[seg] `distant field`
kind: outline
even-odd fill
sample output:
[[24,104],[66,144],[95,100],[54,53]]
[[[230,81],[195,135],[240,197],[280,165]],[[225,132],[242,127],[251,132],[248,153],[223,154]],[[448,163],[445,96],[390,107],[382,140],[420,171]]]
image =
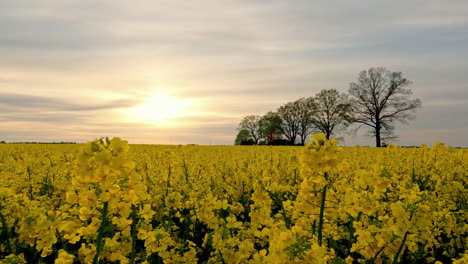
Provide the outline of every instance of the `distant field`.
[[113,263],[318,263],[432,263],[436,261],[460,263],[468,260],[467,250],[468,228],[467,182],[468,149],[451,149],[439,143],[430,148],[399,148],[391,146],[386,148],[337,147],[335,141],[327,141],[318,136],[306,147],[233,146],[171,146],[129,145],[118,139],[96,141],[85,144],[56,145],[0,144],[0,263]]

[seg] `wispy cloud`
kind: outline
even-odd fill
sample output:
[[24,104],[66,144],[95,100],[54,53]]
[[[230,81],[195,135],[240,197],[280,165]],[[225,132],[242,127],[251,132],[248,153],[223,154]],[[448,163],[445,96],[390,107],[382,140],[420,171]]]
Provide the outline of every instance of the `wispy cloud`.
[[46,111],[69,112],[80,112],[113,109],[134,107],[142,101],[133,99],[124,99],[114,100],[98,104],[94,104],[74,103],[73,100],[61,98],[30,95],[7,93],[0,93],[0,107],[2,107],[4,113],[9,113],[29,111],[41,111],[46,112]]

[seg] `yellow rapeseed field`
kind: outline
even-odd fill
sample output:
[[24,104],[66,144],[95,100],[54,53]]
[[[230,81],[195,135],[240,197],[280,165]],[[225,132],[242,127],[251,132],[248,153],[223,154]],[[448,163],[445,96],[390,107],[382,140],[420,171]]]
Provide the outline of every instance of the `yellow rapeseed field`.
[[390,146],[386,148],[338,147],[336,140],[326,140],[323,134],[317,134],[306,147],[232,146],[176,146],[130,145],[118,138],[96,140],[83,145],[32,145],[0,144],[0,263],[337,263],[468,263],[467,233],[468,227],[467,179],[468,151],[449,148],[438,142],[433,147],[405,148]]

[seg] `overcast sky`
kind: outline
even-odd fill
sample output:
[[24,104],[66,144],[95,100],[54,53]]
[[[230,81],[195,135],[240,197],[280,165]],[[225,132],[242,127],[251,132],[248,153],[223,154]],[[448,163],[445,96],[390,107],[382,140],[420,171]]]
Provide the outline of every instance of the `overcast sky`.
[[[119,136],[133,143],[161,143],[232,144],[237,133],[236,128],[243,116],[250,114],[263,114],[295,99],[313,95],[323,89],[334,88],[346,93],[350,82],[356,81],[359,71],[382,65],[392,71],[400,71],[414,83],[410,87],[415,98],[420,98],[423,105],[416,118],[407,125],[398,125],[396,132],[400,137],[396,144],[407,145],[432,144],[438,140],[453,146],[468,146],[468,1],[464,0],[329,1],[239,0],[188,1],[48,0],[0,0],[0,141],[72,141],[83,142],[104,136]],[[366,133],[364,128],[357,136],[345,135],[345,145],[373,145],[374,140],[358,135]]]

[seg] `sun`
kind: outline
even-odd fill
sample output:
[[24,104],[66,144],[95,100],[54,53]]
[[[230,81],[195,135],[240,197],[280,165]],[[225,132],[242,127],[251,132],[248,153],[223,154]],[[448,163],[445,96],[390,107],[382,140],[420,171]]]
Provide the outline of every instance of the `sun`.
[[155,124],[160,125],[167,125],[171,123],[171,119],[179,118],[187,114],[190,106],[189,100],[175,97],[173,96],[161,94],[153,94],[148,98],[141,104],[133,108],[127,110],[129,117],[132,121]]

